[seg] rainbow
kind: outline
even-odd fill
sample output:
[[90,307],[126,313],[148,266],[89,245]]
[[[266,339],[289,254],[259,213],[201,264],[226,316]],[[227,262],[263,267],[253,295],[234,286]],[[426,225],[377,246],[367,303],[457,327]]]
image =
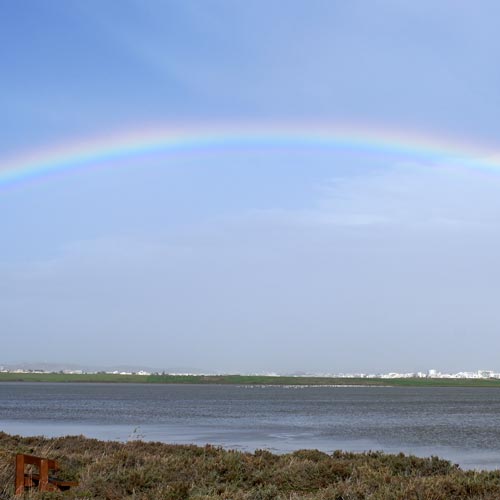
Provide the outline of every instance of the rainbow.
[[282,149],[312,149],[347,150],[394,155],[408,159],[490,170],[500,170],[500,154],[487,149],[439,138],[426,137],[413,133],[404,133],[384,130],[379,128],[367,128],[327,125],[318,126],[262,125],[232,125],[202,127],[146,128],[79,140],[61,145],[51,146],[7,159],[0,159],[0,187],[9,185],[59,172],[68,171],[92,165],[103,165],[117,160],[152,155],[173,155],[193,152],[216,151]]

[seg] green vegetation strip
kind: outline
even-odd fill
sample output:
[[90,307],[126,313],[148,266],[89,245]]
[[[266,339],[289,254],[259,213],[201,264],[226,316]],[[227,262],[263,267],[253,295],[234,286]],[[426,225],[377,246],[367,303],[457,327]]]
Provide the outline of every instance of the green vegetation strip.
[[34,500],[77,499],[136,500],[208,500],[212,499],[253,500],[363,500],[393,500],[400,499],[439,500],[474,499],[491,500],[500,498],[500,471],[464,471],[447,461],[434,457],[428,458],[372,452],[357,454],[338,451],[328,454],[315,450],[302,450],[283,455],[276,455],[264,450],[248,453],[226,450],[214,446],[174,445],[133,441],[125,443],[100,441],[79,436],[48,439],[40,437],[23,438],[0,432],[0,499],[14,499],[14,462],[16,453],[32,454],[57,460],[61,468],[58,474],[59,479],[78,481],[79,485],[64,493],[47,493],[27,492],[24,497]]
[[33,382],[66,383],[76,382],[81,383],[139,383],[172,384],[223,384],[246,385],[282,385],[286,386],[299,385],[313,385],[324,386],[333,385],[392,386],[475,387],[500,387],[500,380],[496,379],[439,379],[417,378],[386,379],[378,378],[346,378],[312,377],[272,376],[221,375],[125,375],[101,373],[91,374],[37,373],[0,373],[0,382]]

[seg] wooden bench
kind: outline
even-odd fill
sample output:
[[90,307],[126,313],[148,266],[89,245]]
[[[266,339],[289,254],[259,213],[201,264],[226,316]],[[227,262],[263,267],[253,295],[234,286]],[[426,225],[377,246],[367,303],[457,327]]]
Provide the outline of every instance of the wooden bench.
[[[49,474],[55,473],[59,470],[59,466],[55,460],[23,454],[16,454],[16,461],[15,484],[15,495],[22,495],[27,488],[32,488],[37,487],[39,491],[51,491],[66,490],[73,486],[77,486],[79,482],[73,481],[67,481],[61,480]],[[26,472],[25,465],[32,465],[38,469],[38,472]]]

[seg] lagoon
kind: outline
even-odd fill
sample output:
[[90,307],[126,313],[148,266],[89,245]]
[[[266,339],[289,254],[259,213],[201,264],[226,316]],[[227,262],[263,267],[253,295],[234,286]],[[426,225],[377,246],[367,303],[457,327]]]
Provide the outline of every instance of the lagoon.
[[500,390],[495,388],[425,387],[322,387],[213,385],[79,384],[20,383],[0,383],[0,430],[14,434],[55,436],[77,434],[104,439],[125,441],[133,439],[152,440],[178,444],[191,443],[202,445],[208,443],[241,450],[269,449],[274,452],[286,452],[302,448],[315,448],[328,452],[338,449],[353,451],[382,450],[391,453],[405,452],[423,456],[435,455],[451,460],[464,468],[487,469],[500,468]]

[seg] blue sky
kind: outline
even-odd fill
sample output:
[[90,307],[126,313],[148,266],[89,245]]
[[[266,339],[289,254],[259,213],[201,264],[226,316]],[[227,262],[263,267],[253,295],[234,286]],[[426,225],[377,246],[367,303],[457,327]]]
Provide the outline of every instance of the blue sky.
[[[487,171],[414,157],[367,152],[254,148],[247,151],[217,151],[130,158],[19,183],[0,191],[0,332],[6,339],[0,363],[62,361],[98,366],[128,364],[161,368],[190,367],[208,371],[305,371],[320,372],[500,368],[495,356],[500,315],[495,298],[500,293],[497,267],[500,171]],[[27,1],[3,3],[0,37],[0,160],[60,144],[144,127],[261,124],[293,124],[304,128],[317,123],[387,129],[477,145],[491,152],[498,150],[500,82],[498,2],[294,1]]]

